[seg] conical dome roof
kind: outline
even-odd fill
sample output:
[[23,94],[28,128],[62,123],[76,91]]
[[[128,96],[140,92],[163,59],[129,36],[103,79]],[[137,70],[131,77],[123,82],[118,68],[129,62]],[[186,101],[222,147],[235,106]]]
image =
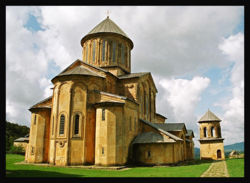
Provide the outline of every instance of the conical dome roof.
[[128,38],[128,36],[123,32],[121,28],[117,25],[108,17],[106,19],[101,22],[91,30],[88,34],[93,34],[103,32],[116,33],[124,36]]
[[108,15],[106,19],[105,19],[93,28],[87,35],[82,38],[81,43],[82,44],[84,40],[85,40],[89,37],[96,34],[103,33],[109,33],[121,35],[121,36],[126,38],[127,39],[128,39],[132,46],[133,48],[133,43],[132,41],[121,28],[110,19]]
[[211,121],[217,122],[215,121],[219,122],[222,120],[220,119],[213,113],[208,109],[208,111],[204,114],[206,115],[203,115],[199,121],[200,122],[211,122],[209,121],[213,122]]

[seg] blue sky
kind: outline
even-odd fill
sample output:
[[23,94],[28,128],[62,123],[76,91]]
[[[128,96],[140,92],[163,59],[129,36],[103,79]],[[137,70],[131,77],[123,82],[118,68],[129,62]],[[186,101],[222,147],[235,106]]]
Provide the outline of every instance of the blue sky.
[[[242,141],[244,135],[236,139],[228,139],[232,128],[242,132],[244,121],[242,116],[243,96],[242,89],[243,73],[237,75],[244,65],[241,48],[244,35],[244,7],[128,7],[104,7],[7,7],[7,73],[7,93],[7,120],[13,121],[29,126],[30,114],[27,109],[35,103],[50,95],[52,85],[50,80],[77,59],[81,59],[81,52],[80,39],[105,18],[107,9],[111,10],[110,18],[131,38],[135,46],[132,52],[132,72],[139,72],[150,71],[153,75],[158,90],[157,111],[168,117],[168,121],[175,122],[185,121],[187,127],[194,129],[195,135],[198,137],[197,120],[206,112],[208,108],[224,121],[222,125],[228,143]],[[14,76],[18,77],[25,82],[22,86],[11,84],[16,82]],[[28,94],[20,99],[14,91],[17,86],[20,92]],[[182,89],[177,87],[186,88],[191,97],[186,97],[185,93],[179,94]],[[23,65],[15,60],[23,60]],[[236,124],[231,119],[238,120]],[[158,17],[151,15],[157,13]],[[19,114],[24,114],[21,118]],[[10,52],[13,56],[9,57]],[[171,86],[167,88],[163,86]]]

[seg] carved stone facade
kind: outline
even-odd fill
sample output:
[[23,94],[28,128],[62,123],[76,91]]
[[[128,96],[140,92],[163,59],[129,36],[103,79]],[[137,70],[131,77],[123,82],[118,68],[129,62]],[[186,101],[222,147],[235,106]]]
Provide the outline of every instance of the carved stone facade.
[[[183,126],[170,132],[167,128],[164,128],[166,117],[156,113],[156,96],[157,90],[150,72],[140,73],[131,73],[131,59],[130,54],[134,44],[121,29],[112,21],[108,17],[99,24],[88,34],[82,38],[81,43],[83,50],[83,60],[77,60],[51,80],[54,85],[52,96],[36,104],[29,109],[32,113],[31,121],[30,140],[26,150],[26,161],[31,163],[38,162],[47,162],[58,166],[73,165],[92,164],[109,166],[114,165],[122,165],[129,163],[162,164],[173,163],[193,158],[193,146],[187,147],[186,141],[192,142],[193,135],[188,135],[186,128]],[[145,143],[138,138],[148,132],[154,132],[153,141]],[[161,141],[155,141],[154,136],[158,135],[164,139]],[[150,157],[144,155],[149,152]]]

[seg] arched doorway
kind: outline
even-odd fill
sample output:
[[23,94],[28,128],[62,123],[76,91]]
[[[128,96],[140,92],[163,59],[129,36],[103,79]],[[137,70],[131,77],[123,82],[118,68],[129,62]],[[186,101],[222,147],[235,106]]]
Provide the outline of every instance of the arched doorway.
[[217,150],[217,159],[221,159],[221,150]]

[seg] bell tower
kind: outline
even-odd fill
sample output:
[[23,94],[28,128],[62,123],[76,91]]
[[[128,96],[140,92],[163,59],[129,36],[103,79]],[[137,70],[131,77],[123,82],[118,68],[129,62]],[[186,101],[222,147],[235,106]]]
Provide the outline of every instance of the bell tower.
[[200,126],[200,140],[199,138],[200,146],[200,159],[208,159],[219,160],[223,160],[225,159],[224,150],[224,145],[223,140],[224,140],[221,135],[221,129],[220,124],[221,120],[213,113],[208,109],[208,110],[201,118],[198,122]]
[[133,43],[131,39],[123,32],[121,28],[117,25],[108,17],[105,19],[96,26],[85,36],[81,40],[82,51],[83,61],[84,62],[97,67],[100,67],[108,71],[117,76],[127,74],[131,72],[131,51],[133,47]]

